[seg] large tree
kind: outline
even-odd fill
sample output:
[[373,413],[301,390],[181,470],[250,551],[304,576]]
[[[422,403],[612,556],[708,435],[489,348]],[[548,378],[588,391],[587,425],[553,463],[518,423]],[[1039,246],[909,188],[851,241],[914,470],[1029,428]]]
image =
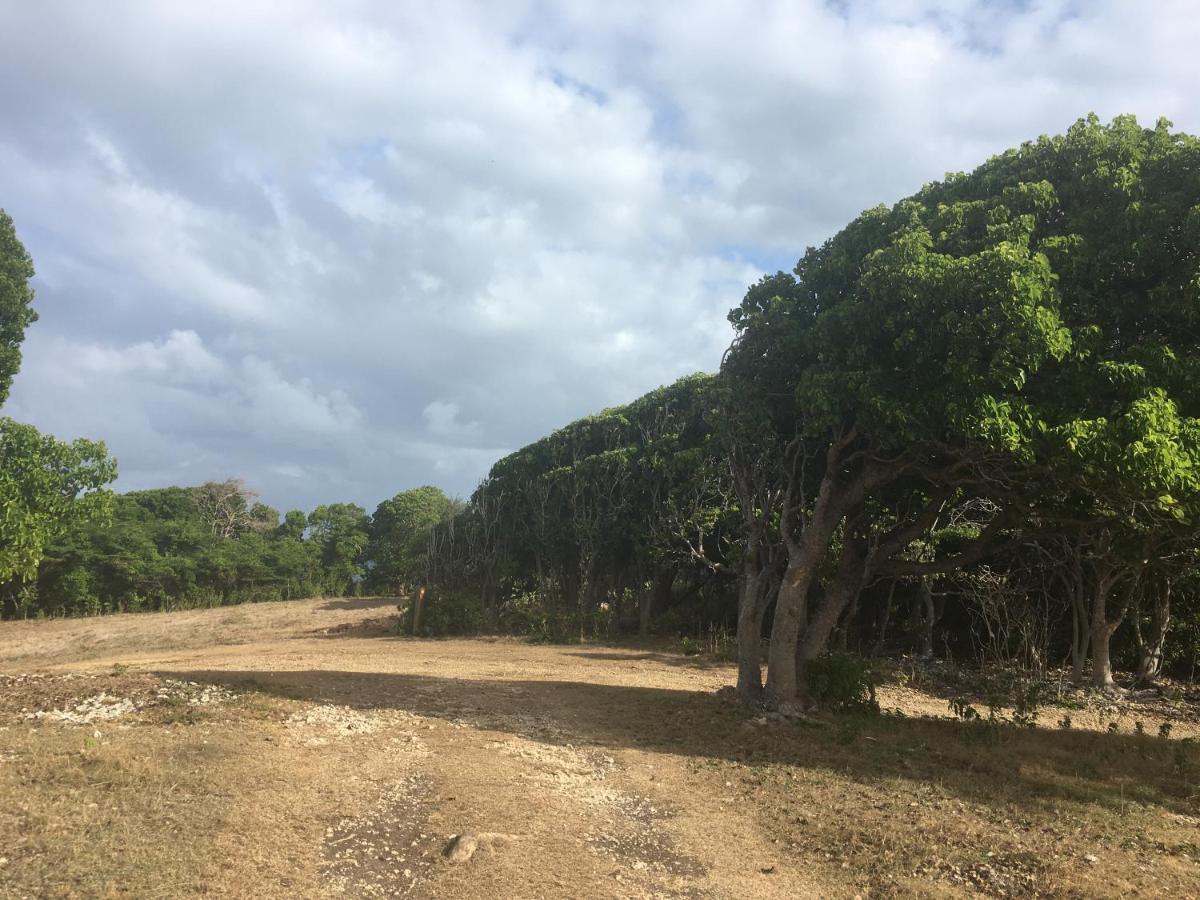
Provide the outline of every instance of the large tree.
[[[101,489],[116,477],[116,467],[102,443],[83,440],[66,443],[5,417],[0,419],[0,589],[10,601],[18,582],[33,578],[48,541],[74,521],[105,516],[111,508],[111,495]],[[38,318],[31,306],[34,294],[29,282],[34,273],[31,257],[18,239],[11,219],[0,209],[0,406],[5,402],[21,360],[20,349],[27,326]]]
[[115,462],[107,455],[103,443],[82,440],[66,443],[10,419],[0,417],[0,525],[0,585],[15,579],[28,579],[34,577],[48,541],[74,522],[107,517],[111,509],[111,493],[101,489],[115,478]]
[[423,576],[430,530],[452,516],[458,505],[435,486],[423,486],[401,492],[379,504],[370,522],[367,555],[371,563],[368,578],[372,588],[379,591],[405,591]]
[[[1190,516],[1200,452],[1196,428],[1200,307],[1200,143],[1165,124],[1145,130],[1127,116],[1103,126],[1094,117],[1077,123],[1065,136],[1041,139],[994,158],[969,175],[951,175],[892,207],[871,209],[799,261],[793,277],[781,273],[754,286],[730,317],[737,336],[721,370],[735,398],[767,402],[760,428],[779,447],[776,476],[785,493],[780,525],[788,556],[772,628],[767,690],[774,704],[794,704],[803,690],[797,662],[822,650],[830,627],[866,579],[875,575],[916,576],[968,563],[1008,526],[1022,523],[1036,497],[1023,495],[1022,485],[1072,482],[1075,490],[1095,496],[1117,483],[1144,507]],[[910,548],[954,505],[979,495],[995,498],[999,514],[979,523],[976,540],[944,558],[916,558]]]
[[308,523],[311,539],[318,550],[325,590],[332,594],[356,593],[364,571],[364,553],[368,540],[370,521],[364,509],[353,503],[335,503],[319,506],[309,514]]

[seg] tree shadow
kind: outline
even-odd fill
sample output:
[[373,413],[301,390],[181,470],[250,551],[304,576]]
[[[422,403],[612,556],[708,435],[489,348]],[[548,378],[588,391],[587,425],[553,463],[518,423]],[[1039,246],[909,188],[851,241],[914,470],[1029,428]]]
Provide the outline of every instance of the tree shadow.
[[819,725],[793,723],[763,724],[745,709],[713,693],[661,688],[568,681],[447,678],[427,675],[306,670],[272,672],[199,670],[158,674],[298,700],[335,703],[366,709],[394,709],[553,744],[600,745],[640,749],[676,756],[734,761],[753,766],[778,765],[830,772],[871,784],[893,780],[930,785],[975,802],[1051,813],[1065,801],[1121,809],[1132,801],[1186,815],[1195,815],[1200,748],[1177,740],[1087,731],[1022,728],[956,720],[849,714],[824,718]]
[[690,656],[676,653],[639,649],[633,649],[623,652],[619,647],[611,650],[566,650],[564,654],[590,659],[606,661],[651,661],[671,666],[704,670],[719,669],[733,669],[732,663],[709,656],[698,655]]
[[359,610],[376,609],[389,606],[395,608],[401,598],[393,597],[365,597],[361,598],[344,598],[332,599],[316,608],[321,611],[346,610]]
[[365,618],[350,622],[344,622],[336,625],[309,630],[296,635],[297,638],[358,638],[362,639],[373,638],[401,638],[402,618],[398,615],[386,616]]

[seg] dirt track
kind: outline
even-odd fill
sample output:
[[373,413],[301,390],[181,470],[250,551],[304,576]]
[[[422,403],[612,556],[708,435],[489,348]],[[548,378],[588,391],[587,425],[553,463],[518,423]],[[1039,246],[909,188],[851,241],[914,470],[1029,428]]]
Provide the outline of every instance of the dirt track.
[[[730,669],[653,650],[535,646],[515,641],[411,641],[390,633],[385,601],[304,601],[181,614],[0,625],[0,673],[41,672],[45,677],[0,683],[0,896],[158,896],[677,897],[781,897],[897,895],[1173,893],[1183,897],[1200,890],[1194,798],[1175,784],[1124,799],[1131,762],[1112,754],[1071,773],[1083,742],[1103,737],[1114,748],[1120,735],[1037,733],[1053,747],[965,748],[979,774],[963,778],[950,723],[886,718],[845,721],[820,727],[761,724],[712,693],[732,679]],[[54,724],[53,715],[98,692],[128,700],[132,711],[82,725]],[[1127,825],[1147,843],[1123,844],[1107,818],[1119,785]],[[456,833],[477,848],[467,861],[451,862],[442,851]],[[944,713],[944,701],[916,700]]]

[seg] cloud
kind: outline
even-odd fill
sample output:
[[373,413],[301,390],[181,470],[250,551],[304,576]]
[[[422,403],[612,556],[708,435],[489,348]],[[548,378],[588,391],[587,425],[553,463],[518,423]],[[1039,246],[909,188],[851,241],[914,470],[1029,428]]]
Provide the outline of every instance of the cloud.
[[437,437],[453,439],[463,439],[476,438],[482,434],[482,424],[477,421],[463,423],[459,419],[460,411],[457,403],[434,400],[423,409],[422,414],[430,433]]
[[126,1],[117,6],[0,5],[0,198],[37,262],[38,311],[6,412],[59,434],[105,437],[121,461],[123,488],[241,476],[279,507],[350,499],[369,507],[400,489],[433,481],[465,494],[497,456],[567,422],[698,369],[715,369],[731,335],[724,316],[758,275],[789,266],[860,211],[1041,133],[1061,131],[1086,111],[1171,117],[1182,129],[1200,132],[1200,57],[1193,53],[1200,31],[1190,3],[1162,0],[1151,15],[1127,2],[936,0],[805,2],[394,4],[361,0],[335,9],[313,0],[192,5]]

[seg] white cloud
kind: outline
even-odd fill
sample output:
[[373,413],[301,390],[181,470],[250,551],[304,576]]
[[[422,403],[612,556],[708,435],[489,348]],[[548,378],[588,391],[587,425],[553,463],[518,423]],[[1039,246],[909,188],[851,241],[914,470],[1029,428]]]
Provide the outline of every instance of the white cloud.
[[1162,0],[1153,13],[1119,0],[1006,4],[972,0],[805,2],[394,4],[364,0],[335,9],[317,2],[126,3],[81,5],[64,17],[42,3],[0,5],[0,198],[38,263],[39,312],[7,412],[59,433],[104,436],[120,457],[125,487],[240,475],[280,506],[350,499],[368,506],[402,488],[435,480],[465,494],[496,456],[568,421],[700,368],[715,369],[730,335],[724,316],[759,273],[785,267],[861,210],[1040,133],[1061,131],[1083,113],[1170,115],[1182,129],[1200,132],[1200,20],[1188,1]]
[[482,425],[479,421],[464,422],[460,421],[460,411],[457,403],[434,400],[423,408],[422,414],[429,432],[435,436],[455,440],[465,440],[479,437],[482,433]]

